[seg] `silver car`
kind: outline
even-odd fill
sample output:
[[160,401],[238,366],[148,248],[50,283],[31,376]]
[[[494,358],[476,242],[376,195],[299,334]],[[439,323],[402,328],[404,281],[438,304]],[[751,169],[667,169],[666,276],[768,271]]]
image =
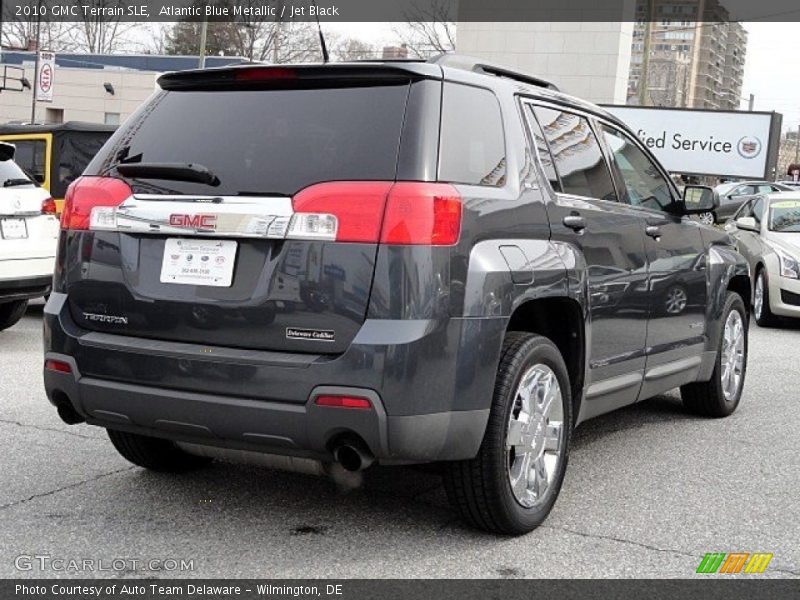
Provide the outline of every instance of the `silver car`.
[[726,225],[726,229],[737,241],[738,251],[748,260],[754,282],[753,287],[753,309],[756,322],[763,327],[775,325],[781,317],[800,318],[800,190],[759,196],[747,201]]

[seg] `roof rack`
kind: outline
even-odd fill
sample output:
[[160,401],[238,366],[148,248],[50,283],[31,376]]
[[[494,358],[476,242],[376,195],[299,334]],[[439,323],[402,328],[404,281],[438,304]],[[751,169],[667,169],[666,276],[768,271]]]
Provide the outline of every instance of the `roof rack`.
[[463,55],[449,53],[445,53],[435,56],[428,60],[429,63],[490,75],[506,78],[558,92],[559,88],[552,82],[534,76],[519,72],[502,65],[495,64],[479,58]]

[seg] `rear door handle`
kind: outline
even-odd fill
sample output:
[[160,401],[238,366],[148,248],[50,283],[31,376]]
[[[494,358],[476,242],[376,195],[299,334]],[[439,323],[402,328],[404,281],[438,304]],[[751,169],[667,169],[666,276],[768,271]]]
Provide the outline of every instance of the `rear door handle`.
[[661,237],[661,231],[660,227],[653,225],[648,225],[645,229],[645,234],[652,238],[657,239]]
[[562,222],[567,228],[571,229],[576,232],[580,232],[586,229],[586,223],[583,217],[579,215],[569,215],[564,217]]

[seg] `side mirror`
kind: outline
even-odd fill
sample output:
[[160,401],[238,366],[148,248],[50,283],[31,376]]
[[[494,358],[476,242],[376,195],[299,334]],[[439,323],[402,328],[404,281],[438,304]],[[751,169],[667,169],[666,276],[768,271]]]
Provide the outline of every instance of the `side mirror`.
[[746,231],[759,232],[760,229],[754,217],[739,217],[735,222],[738,229]]
[[697,214],[711,211],[719,205],[719,198],[712,188],[706,186],[692,185],[688,185],[684,188],[683,197],[683,210],[684,214]]
[[7,161],[13,159],[15,152],[15,145],[4,142],[0,142],[0,161]]

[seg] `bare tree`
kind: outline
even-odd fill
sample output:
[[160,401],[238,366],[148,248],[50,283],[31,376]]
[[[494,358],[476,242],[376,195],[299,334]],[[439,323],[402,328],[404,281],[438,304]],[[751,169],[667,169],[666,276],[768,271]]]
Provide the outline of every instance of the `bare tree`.
[[356,38],[347,37],[340,38],[326,34],[326,38],[331,48],[331,56],[333,60],[340,61],[366,60],[380,57],[380,50],[374,46]]
[[127,47],[133,43],[131,35],[134,31],[142,27],[141,23],[122,21],[120,16],[113,16],[106,11],[110,11],[121,8],[125,10],[126,2],[122,0],[87,0],[86,6],[98,11],[98,16],[87,15],[77,22],[71,33],[72,40],[77,50],[95,54],[109,54]]
[[[1,43],[3,47],[22,50],[35,49],[37,34],[37,22],[33,20],[11,19],[3,22]],[[40,29],[39,37],[41,49],[56,51],[69,51],[73,49],[73,44],[68,34],[74,27],[73,23],[41,21],[38,25]]]
[[453,18],[453,3],[446,0],[422,0],[422,4],[418,3],[412,3],[412,7],[406,14],[406,25],[393,29],[400,42],[407,46],[411,54],[418,58],[427,58],[433,55],[455,50],[456,40],[456,24]]

